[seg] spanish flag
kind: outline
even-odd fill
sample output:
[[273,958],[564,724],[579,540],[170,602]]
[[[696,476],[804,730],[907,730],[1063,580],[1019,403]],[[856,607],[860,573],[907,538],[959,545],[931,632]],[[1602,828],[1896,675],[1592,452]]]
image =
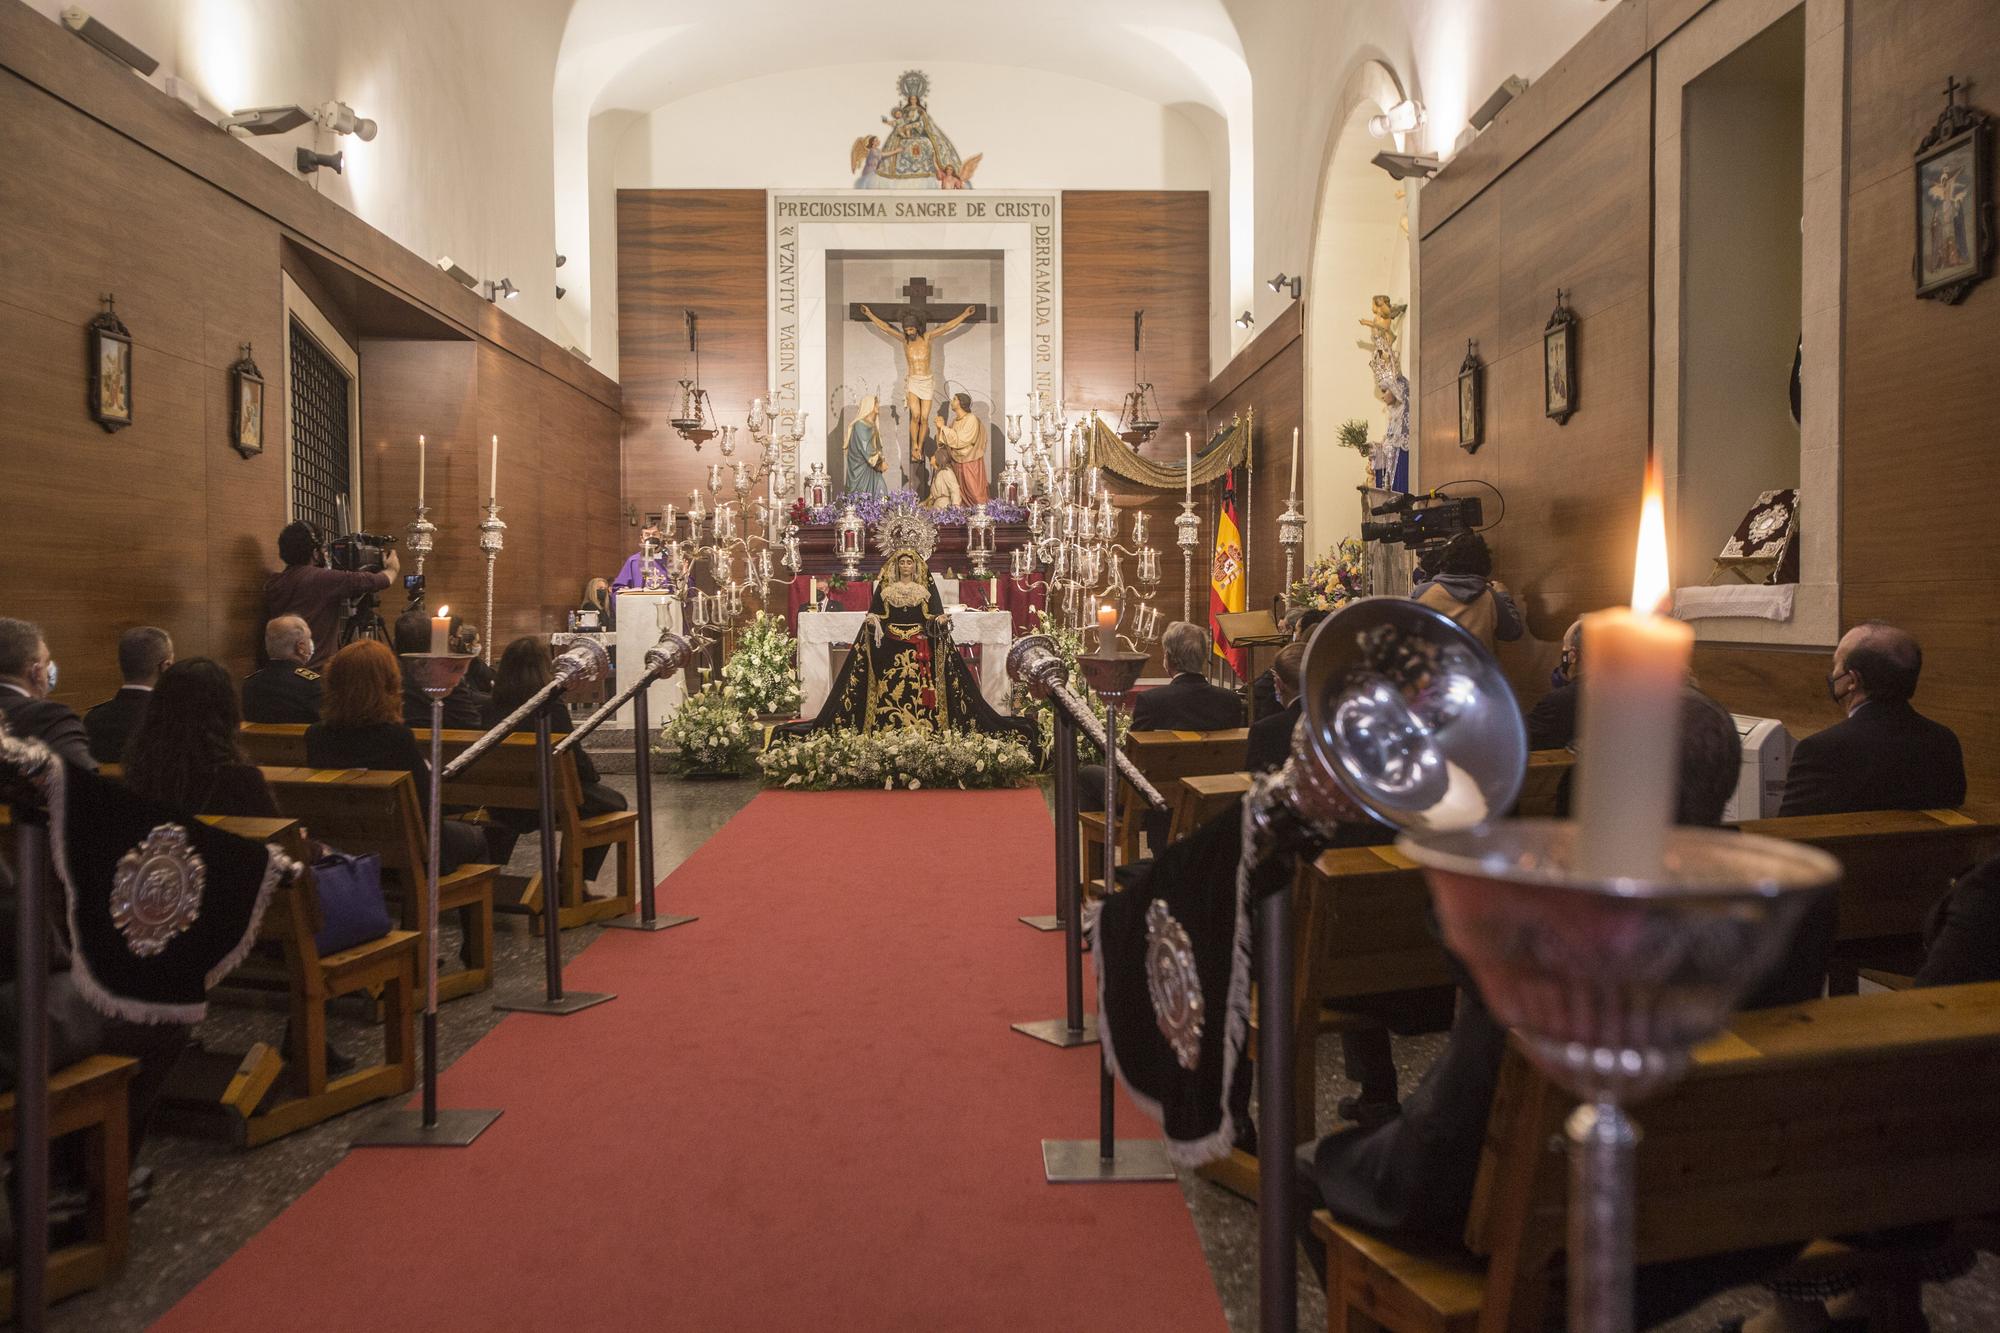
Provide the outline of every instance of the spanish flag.
[[1216,528],[1216,539],[1211,569],[1210,626],[1215,653],[1225,659],[1241,678],[1245,678],[1246,663],[1241,649],[1223,649],[1223,637],[1217,617],[1223,613],[1243,611],[1246,602],[1244,560],[1237,515],[1234,473],[1232,469],[1225,472]]

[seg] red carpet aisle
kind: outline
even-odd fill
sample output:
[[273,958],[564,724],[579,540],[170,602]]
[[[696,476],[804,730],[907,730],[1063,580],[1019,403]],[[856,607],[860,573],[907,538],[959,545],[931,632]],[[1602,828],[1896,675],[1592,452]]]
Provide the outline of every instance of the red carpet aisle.
[[[1224,1329],[1224,1319],[1180,1191],[1174,1184],[1048,1187],[1041,1179],[1039,1138],[1094,1136],[1096,1049],[1057,1051],[1008,1031],[1008,1022],[1060,1013],[1060,938],[1027,930],[1015,916],[1047,910],[1053,874],[1049,815],[1037,792],[762,794],[666,882],[664,903],[701,921],[659,936],[606,932],[567,973],[574,988],[616,991],[617,1001],[565,1020],[513,1015],[444,1075],[444,1105],[504,1107],[504,1115],[472,1149],[355,1152],[163,1319],[161,1329],[1065,1329]],[[1120,1129],[1137,1136],[1153,1128],[1124,1103]]]

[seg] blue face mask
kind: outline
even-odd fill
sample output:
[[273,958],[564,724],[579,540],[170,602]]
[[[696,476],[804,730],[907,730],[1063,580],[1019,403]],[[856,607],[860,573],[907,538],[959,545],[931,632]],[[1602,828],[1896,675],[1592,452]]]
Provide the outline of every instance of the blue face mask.
[[45,689],[52,694],[55,690],[58,682],[58,665],[52,658],[47,665]]

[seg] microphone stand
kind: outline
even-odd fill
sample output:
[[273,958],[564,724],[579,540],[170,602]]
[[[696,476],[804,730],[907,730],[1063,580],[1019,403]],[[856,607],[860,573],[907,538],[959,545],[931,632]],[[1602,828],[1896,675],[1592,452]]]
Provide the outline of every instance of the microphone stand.
[[648,695],[651,684],[681,669],[707,646],[707,640],[699,635],[691,640],[667,630],[645,656],[646,669],[636,681],[603,705],[555,747],[558,755],[578,744],[629,701],[634,709],[635,794],[638,807],[637,831],[640,868],[640,909],[638,915],[614,918],[602,922],[606,927],[653,932],[696,921],[693,915],[657,916]]

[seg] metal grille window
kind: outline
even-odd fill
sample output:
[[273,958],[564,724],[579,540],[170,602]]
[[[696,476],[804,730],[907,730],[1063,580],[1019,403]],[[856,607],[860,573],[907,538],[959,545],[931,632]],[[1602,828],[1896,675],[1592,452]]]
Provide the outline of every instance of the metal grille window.
[[295,319],[290,324],[292,437],[292,518],[312,523],[324,537],[341,533],[341,504],[352,499],[349,408],[349,378],[341,366]]

